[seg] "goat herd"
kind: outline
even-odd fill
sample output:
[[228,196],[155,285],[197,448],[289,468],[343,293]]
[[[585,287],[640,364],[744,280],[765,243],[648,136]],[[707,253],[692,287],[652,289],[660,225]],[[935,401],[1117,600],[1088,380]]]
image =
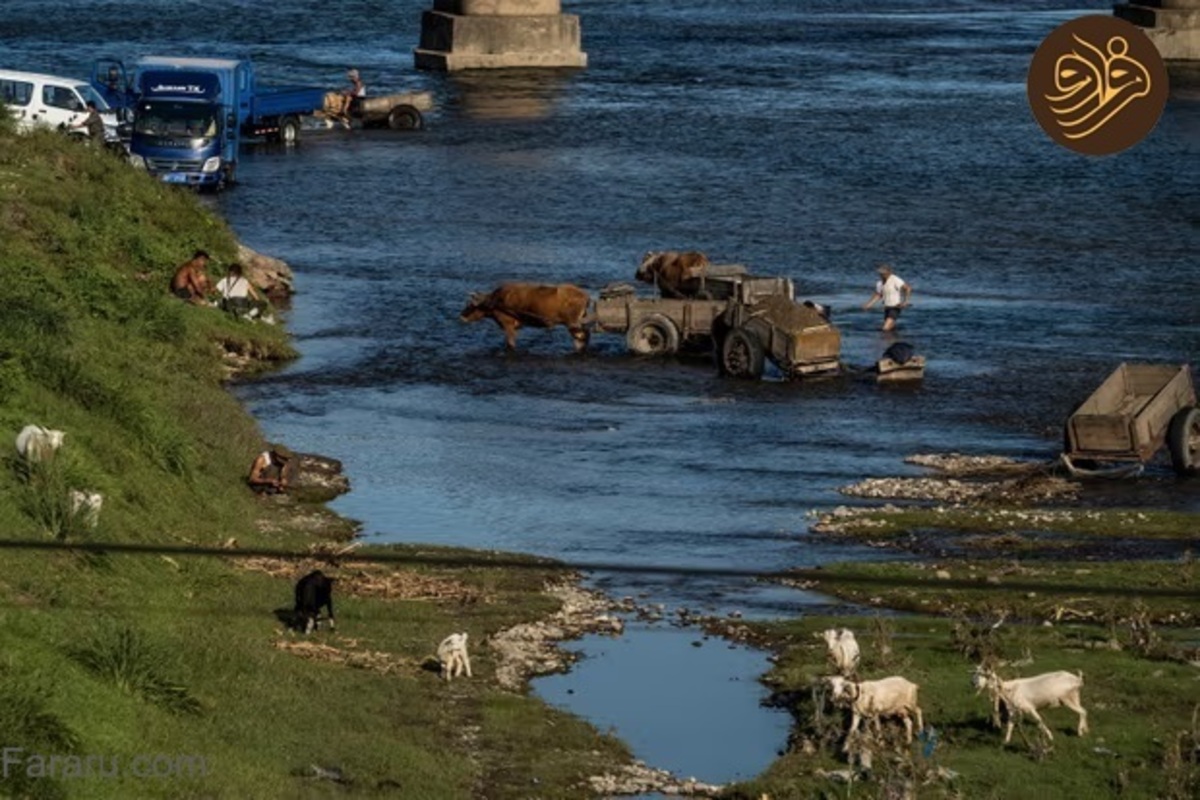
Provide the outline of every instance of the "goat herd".
[[[851,720],[844,751],[848,752],[861,720],[866,719],[879,732],[881,717],[900,718],[905,726],[906,742],[912,743],[914,716],[918,730],[924,730],[924,722],[918,702],[918,685],[899,675],[871,681],[854,681],[860,657],[860,648],[852,631],[843,628],[826,630],[821,635],[828,648],[829,659],[839,674],[824,679],[834,704],[850,708]],[[971,683],[976,692],[987,691],[992,701],[992,723],[998,727],[1003,719],[1005,726],[1004,744],[1010,742],[1015,721],[1023,715],[1031,716],[1047,739],[1053,740],[1053,735],[1038,713],[1038,709],[1065,706],[1079,715],[1077,732],[1080,737],[1088,733],[1087,714],[1081,703],[1082,675],[1059,670],[1028,678],[1002,680],[990,666],[978,665],[972,674]]]

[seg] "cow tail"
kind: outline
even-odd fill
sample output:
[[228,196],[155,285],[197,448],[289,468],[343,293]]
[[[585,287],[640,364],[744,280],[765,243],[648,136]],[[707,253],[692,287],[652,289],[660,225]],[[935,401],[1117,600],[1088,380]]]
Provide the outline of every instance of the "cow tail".
[[580,322],[581,326],[588,327],[594,325],[597,319],[596,312],[596,299],[588,292],[588,301],[586,306],[584,315]]

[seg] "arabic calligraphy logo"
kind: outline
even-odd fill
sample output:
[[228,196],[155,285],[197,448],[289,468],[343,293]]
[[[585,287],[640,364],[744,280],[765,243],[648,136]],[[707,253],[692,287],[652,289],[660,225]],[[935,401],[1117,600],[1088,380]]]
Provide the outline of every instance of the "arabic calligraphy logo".
[[1092,155],[1106,155],[1123,150],[1144,138],[1156,124],[1167,97],[1167,76],[1160,54],[1140,29],[1125,21],[1110,17],[1090,16],[1073,20],[1053,31],[1039,47],[1031,63],[1028,82],[1029,101],[1039,125],[1057,142],[1074,150]]

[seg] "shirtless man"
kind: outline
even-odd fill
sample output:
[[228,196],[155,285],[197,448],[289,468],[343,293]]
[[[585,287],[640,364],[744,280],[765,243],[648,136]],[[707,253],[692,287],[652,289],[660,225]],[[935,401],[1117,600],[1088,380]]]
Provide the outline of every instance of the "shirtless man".
[[174,275],[171,282],[171,292],[176,296],[193,304],[202,305],[206,303],[206,297],[211,288],[206,270],[209,259],[208,252],[201,250],[197,250],[191,259],[180,266]]
[[261,494],[273,494],[286,492],[288,484],[287,467],[293,456],[292,452],[286,447],[282,445],[272,445],[269,449],[259,454],[252,463],[247,480],[253,490]]

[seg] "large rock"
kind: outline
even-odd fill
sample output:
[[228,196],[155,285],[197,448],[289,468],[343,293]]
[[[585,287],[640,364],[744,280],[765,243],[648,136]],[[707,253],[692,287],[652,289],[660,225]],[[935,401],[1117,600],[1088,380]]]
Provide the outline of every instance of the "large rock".
[[292,270],[284,261],[261,254],[240,243],[238,245],[237,260],[242,266],[247,279],[274,301],[287,300],[294,292],[294,282]]
[[1114,7],[1114,15],[1141,27],[1156,46],[1164,59],[1169,62],[1200,62],[1200,0],[1136,0],[1132,2],[1117,3]]

